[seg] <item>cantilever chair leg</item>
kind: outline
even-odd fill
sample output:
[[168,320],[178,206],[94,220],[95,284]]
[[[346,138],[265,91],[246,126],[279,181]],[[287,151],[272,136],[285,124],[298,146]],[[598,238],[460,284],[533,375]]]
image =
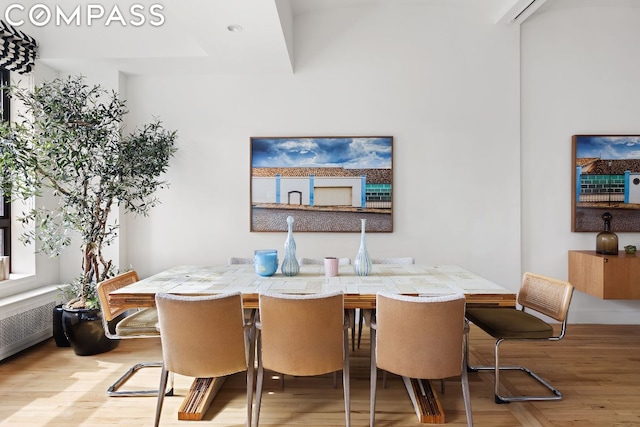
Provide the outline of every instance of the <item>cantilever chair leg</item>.
[[[563,397],[559,390],[554,387],[548,382],[524,366],[500,366],[500,359],[499,352],[501,344],[505,341],[523,341],[527,342],[540,341],[552,342],[561,340],[566,332],[568,311],[574,288],[569,282],[528,272],[523,275],[521,287],[518,293],[517,302],[522,308],[480,307],[470,307],[466,309],[466,319],[474,324],[496,340],[494,350],[494,366],[468,366],[467,371],[494,370],[494,383],[495,403],[504,403],[524,401],[546,401],[561,400]],[[550,395],[528,395],[506,396],[500,394],[500,371],[519,370],[526,373],[553,394]],[[560,331],[556,332],[551,324],[528,311],[549,317],[560,323]],[[468,357],[468,343],[465,349]]]
[[[500,366],[499,361],[499,346],[506,339],[498,339],[495,344],[494,351],[495,366],[471,366],[469,363],[469,358],[468,335],[465,342],[465,347],[467,372],[490,371],[494,371],[494,394],[495,403],[500,404],[524,401],[547,401],[560,400],[564,397],[561,392],[537,374],[524,366]],[[499,390],[500,386],[499,378],[500,371],[519,370],[528,374],[554,394],[542,396],[540,395],[510,396],[501,395]],[[522,342],[527,340],[518,340]]]
[[[545,401],[560,400],[564,397],[561,392],[537,374],[524,366],[499,366],[499,346],[505,340],[501,339],[496,341],[494,353],[495,361],[495,366],[472,366],[467,364],[467,372],[488,371],[494,371],[494,385],[495,403],[500,404],[505,403],[525,401]],[[539,395],[515,396],[509,396],[501,395],[499,391],[499,379],[500,371],[505,371],[508,370],[519,370],[528,374],[554,394],[545,396]]]
[[[138,371],[144,368],[153,367],[162,368],[163,364],[162,362],[142,362],[134,365],[128,370],[115,382],[107,389],[107,395],[113,397],[149,396],[157,396],[159,392],[159,389],[147,390],[127,390],[119,391],[119,388],[124,384]],[[165,396],[173,396],[173,375],[171,372],[170,385],[169,390],[165,389]]]

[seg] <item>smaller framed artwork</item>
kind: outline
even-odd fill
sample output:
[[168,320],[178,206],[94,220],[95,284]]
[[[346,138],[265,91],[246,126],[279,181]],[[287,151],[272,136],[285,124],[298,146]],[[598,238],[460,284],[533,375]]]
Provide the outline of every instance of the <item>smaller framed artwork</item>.
[[611,232],[640,232],[640,135],[572,135],[572,232],[599,232],[604,230],[603,214],[607,213],[611,215]]
[[359,137],[251,137],[250,142],[250,203],[251,215],[250,232],[287,231],[287,215],[294,218],[293,230],[306,232],[360,232],[362,219],[366,219],[366,232],[393,232],[393,196],[392,170],[393,138],[389,136]]

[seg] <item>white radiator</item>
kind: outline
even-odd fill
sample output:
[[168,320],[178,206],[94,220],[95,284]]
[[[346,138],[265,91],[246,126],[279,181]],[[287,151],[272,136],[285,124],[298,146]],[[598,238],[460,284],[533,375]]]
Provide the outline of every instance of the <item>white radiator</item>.
[[53,310],[56,304],[56,298],[60,292],[56,286],[49,286],[0,299],[0,361],[52,336],[52,322]]

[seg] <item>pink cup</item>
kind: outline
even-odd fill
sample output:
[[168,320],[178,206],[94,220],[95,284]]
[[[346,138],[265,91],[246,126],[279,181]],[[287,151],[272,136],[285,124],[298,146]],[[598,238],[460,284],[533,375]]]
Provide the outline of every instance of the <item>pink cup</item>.
[[338,276],[339,268],[339,259],[335,257],[325,257],[324,260],[325,272],[325,276],[327,277],[331,277]]

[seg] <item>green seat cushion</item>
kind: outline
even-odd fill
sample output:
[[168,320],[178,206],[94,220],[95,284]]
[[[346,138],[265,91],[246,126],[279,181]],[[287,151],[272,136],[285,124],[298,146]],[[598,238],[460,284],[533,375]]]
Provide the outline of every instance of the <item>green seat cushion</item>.
[[553,329],[551,325],[539,318],[529,313],[520,310],[509,308],[467,308],[466,313],[466,318],[480,328],[492,336],[497,339],[507,338],[532,339],[545,339],[553,336]]
[[129,337],[139,335],[159,335],[158,325],[158,317],[156,308],[147,308],[135,312],[119,322],[116,326],[116,333],[123,337]]

